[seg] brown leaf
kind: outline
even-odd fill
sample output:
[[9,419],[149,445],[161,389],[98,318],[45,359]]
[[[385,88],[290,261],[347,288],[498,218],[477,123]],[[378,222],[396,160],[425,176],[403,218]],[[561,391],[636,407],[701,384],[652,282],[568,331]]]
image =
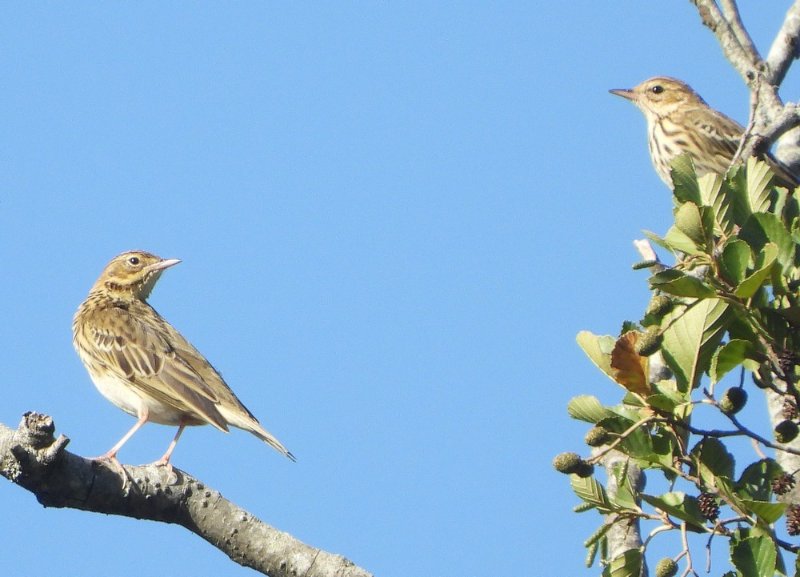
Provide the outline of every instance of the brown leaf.
[[648,377],[648,358],[639,355],[635,349],[640,333],[636,331],[629,331],[620,337],[616,342],[611,354],[611,367],[612,377],[628,391],[646,396],[651,393]]

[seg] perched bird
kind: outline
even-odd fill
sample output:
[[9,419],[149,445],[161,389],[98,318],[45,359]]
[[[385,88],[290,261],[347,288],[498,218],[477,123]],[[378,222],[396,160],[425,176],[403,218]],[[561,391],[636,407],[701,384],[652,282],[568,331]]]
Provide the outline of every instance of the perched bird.
[[[647,122],[649,151],[653,165],[660,178],[668,187],[672,188],[671,164],[674,159],[684,153],[690,153],[698,177],[708,173],[726,174],[737,151],[745,129],[726,115],[713,109],[687,84],[677,79],[666,77],[654,77],[630,89],[611,89],[611,93],[630,100],[643,112]],[[798,185],[798,179],[772,156],[768,154],[764,156],[775,174],[774,183],[791,191]]]
[[164,259],[144,251],[132,251],[121,254],[110,261],[75,314],[73,321],[73,344],[98,390],[109,400],[124,411],[139,418],[136,423],[101,459],[109,459],[117,463],[116,454],[129,438],[147,421],[180,427],[166,452],[156,463],[166,465],[185,426],[209,424],[227,433],[229,425],[251,432],[281,453],[293,460],[293,455],[271,434],[263,428],[252,414],[239,400],[211,364],[174,328],[157,313],[146,301],[163,271],[179,263],[178,259]]

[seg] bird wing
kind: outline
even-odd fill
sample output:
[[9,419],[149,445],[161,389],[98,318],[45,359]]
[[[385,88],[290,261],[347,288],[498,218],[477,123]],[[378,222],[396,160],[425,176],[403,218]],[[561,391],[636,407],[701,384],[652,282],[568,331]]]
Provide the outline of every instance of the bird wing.
[[[691,111],[686,114],[688,118],[698,131],[715,142],[718,147],[715,154],[720,166],[730,162],[730,160],[737,152],[744,130],[739,123],[716,110],[712,117],[702,111]],[[768,152],[758,156],[769,165],[775,176],[773,183],[778,186],[783,186],[791,192],[800,182],[797,177],[782,163]],[[725,166],[724,171],[729,167]],[[713,118],[713,122],[709,119]]]
[[707,138],[715,142],[715,146],[722,152],[727,153],[731,157],[735,154],[744,131],[743,127],[736,121],[723,114],[716,111],[709,115],[709,109],[704,109],[686,111],[686,118],[687,122]]
[[193,413],[222,430],[228,430],[226,421],[215,407],[220,400],[214,389],[179,353],[170,341],[170,331],[177,333],[150,306],[143,303],[133,303],[135,307],[147,307],[133,314],[128,309],[116,306],[105,309],[104,319],[90,323],[89,336],[95,344],[94,353],[107,368],[124,378],[143,393],[161,402],[188,413]]
[[180,358],[211,387],[216,395],[218,403],[241,414],[243,418],[246,414],[256,425],[258,422],[254,415],[249,411],[233,392],[213,365],[186,339],[171,325],[167,325],[169,340],[174,348],[176,355]]

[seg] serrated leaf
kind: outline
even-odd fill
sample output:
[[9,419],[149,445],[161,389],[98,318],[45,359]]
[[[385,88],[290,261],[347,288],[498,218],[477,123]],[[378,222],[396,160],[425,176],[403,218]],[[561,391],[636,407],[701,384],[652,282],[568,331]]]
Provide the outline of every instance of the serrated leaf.
[[[641,427],[633,431],[628,432],[626,436],[617,447],[622,452],[645,463],[658,462],[658,458],[653,456],[653,449],[650,434]],[[623,416],[618,415],[601,420],[598,424],[613,433],[620,434],[625,433],[633,425],[635,421]]]
[[751,298],[771,276],[772,270],[777,261],[778,250],[777,246],[772,243],[766,243],[762,249],[757,258],[756,270],[743,281],[739,285],[733,293],[740,298]]
[[761,212],[765,212],[769,210],[770,200],[770,186],[773,176],[772,172],[767,163],[759,160],[755,157],[750,157],[747,162],[746,167],[746,177],[748,197],[750,200],[750,205],[752,213]]
[[[676,209],[674,216],[675,228],[681,232],[690,239],[694,246],[694,249],[704,253],[708,251],[709,240],[713,234],[713,230],[706,230],[704,219],[701,215],[701,211],[699,206],[692,202],[685,202]],[[669,242],[669,238],[670,232],[665,239]]]
[[619,509],[638,510],[637,499],[634,491],[627,479],[623,483],[619,483],[617,489],[616,493],[613,498],[613,502]]
[[746,242],[736,239],[730,239],[725,245],[719,258],[719,262],[722,274],[734,287],[738,286],[744,279],[750,262],[751,256],[750,248]]
[[759,252],[766,243],[770,242],[776,245],[778,249],[777,259],[781,264],[784,271],[795,265],[795,259],[796,245],[791,233],[776,215],[769,213],[759,213],[751,216],[742,228],[739,234],[739,238],[747,242],[755,253]]
[[776,572],[777,552],[774,544],[771,539],[765,536],[748,537],[737,542],[732,542],[731,561],[741,575],[748,576],[772,576]]
[[568,413],[572,418],[594,424],[615,414],[611,411],[604,407],[596,397],[589,395],[582,395],[571,398],[567,406]]
[[685,253],[693,256],[706,254],[705,248],[699,247],[695,241],[684,232],[675,226],[671,226],[662,240],[665,247],[673,253],[678,252]]
[[740,499],[740,503],[751,512],[758,516],[761,520],[767,524],[771,524],[781,518],[788,504],[784,503]]
[[641,498],[650,505],[666,513],[671,516],[687,522],[698,527],[702,527],[704,523],[704,519],[695,498],[688,496],[682,492],[668,492],[659,496],[655,496],[646,494],[641,494]]
[[703,205],[712,209],[713,219],[715,226],[714,231],[717,236],[726,235],[732,233],[734,229],[733,212],[730,199],[729,188],[724,182],[721,176],[715,173],[708,173],[698,179],[698,184]]
[[620,555],[612,559],[603,572],[603,577],[639,577],[641,573],[643,560],[641,551],[638,549],[629,549]]
[[671,250],[663,238],[656,234],[651,231],[645,230],[644,229],[643,233],[648,240],[652,243],[657,245],[667,250]]
[[774,459],[767,458],[752,463],[745,468],[736,484],[735,490],[739,496],[745,499],[764,501],[768,501],[772,493],[771,480],[781,474],[783,470]]
[[576,495],[584,501],[593,505],[602,513],[606,513],[611,512],[613,508],[604,488],[593,476],[582,478],[575,475],[570,475],[570,480],[571,486]]
[[650,277],[649,282],[651,289],[655,290],[659,290],[675,296],[701,298],[708,298],[716,296],[715,290],[696,277],[688,275],[677,269],[672,268],[661,271]]
[[677,309],[665,317],[663,325],[669,327],[663,332],[662,352],[667,363],[672,370],[682,391],[691,390],[697,386],[702,375],[708,368],[711,356],[722,338],[730,320],[728,304],[718,299],[706,299],[698,301],[694,301],[691,306],[683,310]]
[[701,203],[701,198],[695,170],[691,157],[687,152],[675,158],[671,164],[671,176],[673,184],[673,191],[674,197],[678,204],[686,202],[692,202],[698,205]]
[[730,371],[739,365],[743,365],[749,370],[753,371],[758,369],[759,363],[754,360],[755,354],[755,346],[749,341],[738,339],[733,339],[716,350],[712,358],[709,373],[712,383],[717,383]]
[[611,359],[610,355],[616,341],[613,337],[596,335],[588,331],[582,331],[577,334],[576,340],[578,344],[593,363],[608,376],[613,379],[611,367]]
[[728,452],[724,444],[720,440],[710,437],[699,442],[691,451],[698,469],[699,475],[708,485],[713,487],[718,486],[717,479],[719,477],[729,480],[733,478],[735,463],[733,455]]
[[748,160],[746,171],[742,166],[735,166],[726,177],[726,183],[728,187],[728,194],[731,204],[734,223],[741,226],[752,214],[767,212],[770,208],[771,189],[769,183],[771,176],[768,168],[762,162],[761,166],[752,158]]

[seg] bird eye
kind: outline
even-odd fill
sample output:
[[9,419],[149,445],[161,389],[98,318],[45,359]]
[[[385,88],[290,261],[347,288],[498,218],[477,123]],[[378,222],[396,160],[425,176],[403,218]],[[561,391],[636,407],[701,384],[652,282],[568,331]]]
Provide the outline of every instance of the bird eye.
[[130,258],[129,256],[128,262],[132,265],[137,265],[140,263],[140,259],[139,258],[135,256],[131,256]]
[[663,86],[659,85],[656,85],[651,88],[651,92],[655,94],[661,94],[664,90]]

